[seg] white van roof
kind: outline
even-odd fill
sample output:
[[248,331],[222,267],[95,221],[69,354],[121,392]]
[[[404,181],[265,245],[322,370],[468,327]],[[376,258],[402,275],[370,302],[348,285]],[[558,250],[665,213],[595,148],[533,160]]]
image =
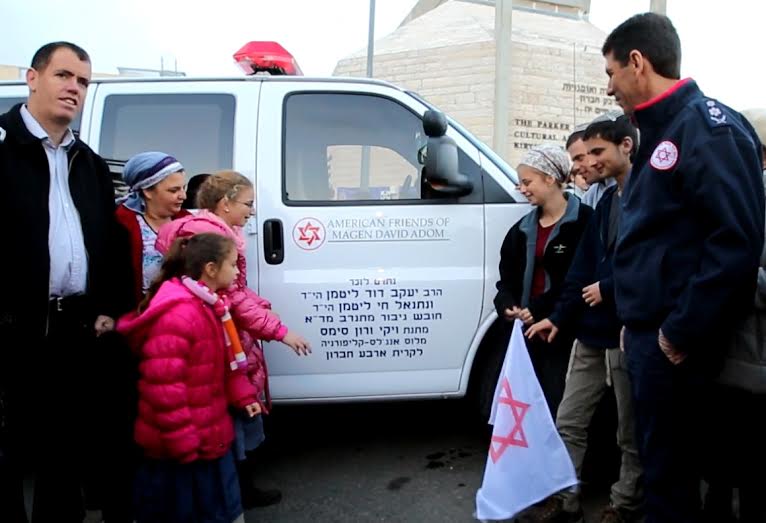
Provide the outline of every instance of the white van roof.
[[[369,84],[389,87],[404,92],[405,89],[386,81],[377,79],[348,77],[315,77],[293,76],[250,75],[252,76],[206,77],[95,77],[91,80],[91,85],[101,83],[107,84],[132,83],[139,82],[143,83],[164,82],[178,83],[189,82],[224,82],[241,81],[306,83],[312,82]],[[0,86],[7,85],[27,85],[22,79],[13,81],[0,81]]]

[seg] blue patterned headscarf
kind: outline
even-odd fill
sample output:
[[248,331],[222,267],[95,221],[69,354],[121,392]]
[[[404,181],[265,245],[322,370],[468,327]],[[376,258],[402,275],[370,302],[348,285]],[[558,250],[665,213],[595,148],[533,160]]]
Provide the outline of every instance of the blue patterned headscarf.
[[127,195],[118,202],[134,212],[143,214],[146,207],[142,191],[155,185],[172,174],[184,170],[182,164],[173,157],[161,152],[144,152],[134,156],[125,164],[122,175],[123,180],[130,187]]

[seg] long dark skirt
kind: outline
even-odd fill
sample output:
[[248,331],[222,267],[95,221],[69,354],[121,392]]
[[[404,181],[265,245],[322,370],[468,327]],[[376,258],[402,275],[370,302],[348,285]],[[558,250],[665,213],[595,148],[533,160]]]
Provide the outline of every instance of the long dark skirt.
[[136,507],[137,523],[231,523],[243,513],[237,474],[232,453],[228,452],[224,457],[214,460],[198,461],[187,464],[180,464],[175,462],[144,459],[138,470],[136,480]]
[[[528,353],[537,378],[554,421],[560,404],[563,398],[567,371],[574,338],[560,333],[551,344],[538,337],[531,340],[525,338]],[[500,327],[500,335],[498,340],[504,355],[511,337],[513,322],[501,322]],[[523,326],[521,330],[525,330],[529,327]]]
[[551,344],[539,338],[525,339],[532,364],[554,421],[560,404],[562,400],[565,386],[566,375],[573,343],[573,338],[566,336],[559,335]]

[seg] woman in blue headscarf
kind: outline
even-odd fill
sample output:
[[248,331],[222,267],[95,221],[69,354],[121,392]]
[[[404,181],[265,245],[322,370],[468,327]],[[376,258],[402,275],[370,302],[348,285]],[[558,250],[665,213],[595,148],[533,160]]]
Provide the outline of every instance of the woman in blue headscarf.
[[144,152],[133,156],[125,165],[122,176],[129,189],[128,195],[120,200],[116,213],[117,221],[128,231],[131,245],[131,258],[134,274],[134,288],[136,304],[140,302],[161,266],[162,256],[155,248],[157,232],[161,226],[176,218],[190,214],[181,207],[186,199],[184,167],[173,156],[160,152]]
[[[117,200],[116,219],[127,231],[129,238],[131,262],[134,274],[134,298],[136,307],[161,266],[162,256],[154,247],[158,228],[175,218],[189,214],[180,208],[186,198],[184,168],[174,157],[160,152],[145,152],[133,156],[124,166],[122,177],[129,190],[128,195]],[[131,350],[119,335],[100,338],[101,369],[108,378],[99,386],[102,396],[109,399],[109,406],[105,407],[100,422],[100,427],[109,448],[99,451],[104,453],[102,464],[103,484],[107,486],[101,493],[105,521],[133,521],[133,486],[136,462],[132,459],[136,452],[133,440],[133,429],[138,401],[136,393],[137,377],[137,363]],[[103,485],[93,485],[97,491]]]

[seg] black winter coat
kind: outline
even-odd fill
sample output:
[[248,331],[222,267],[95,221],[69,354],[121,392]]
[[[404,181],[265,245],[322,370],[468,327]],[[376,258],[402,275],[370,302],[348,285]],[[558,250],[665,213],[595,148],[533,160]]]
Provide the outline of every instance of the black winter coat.
[[535,209],[513,226],[507,234],[501,248],[501,258],[499,267],[500,279],[496,285],[498,292],[494,301],[498,314],[502,319],[504,309],[516,306],[529,309],[536,321],[546,318],[552,313],[561,291],[564,280],[576,251],[581,237],[594,210],[581,203],[578,198],[569,196],[565,214],[552,231],[545,248],[543,260],[546,277],[545,293],[535,298],[530,298],[534,268],[538,222],[540,209]]
[[[571,332],[579,341],[592,348],[610,349],[619,347],[619,335],[622,325],[617,316],[614,294],[613,263],[615,241],[609,242],[610,214],[613,205],[620,205],[619,200],[613,203],[618,187],[614,185],[606,190],[598,204],[581,239],[580,244],[565,280],[561,294],[553,313],[549,318],[553,324],[563,331]],[[603,302],[592,307],[587,305],[582,296],[582,289],[598,281]]]
[[[4,299],[0,301],[0,337],[24,334],[28,341],[45,335],[48,320],[50,259],[48,242],[49,226],[49,211],[48,206],[50,179],[48,160],[40,140],[28,131],[20,115],[20,104],[0,116],[0,210],[2,214],[4,255],[0,257],[0,273],[4,278]],[[74,203],[80,216],[88,262],[87,294],[93,321],[99,313],[116,317],[130,304],[129,284],[130,272],[127,237],[117,225],[114,215],[115,206],[112,179],[106,163],[83,142],[77,139],[68,151],[69,165],[69,185]]]

